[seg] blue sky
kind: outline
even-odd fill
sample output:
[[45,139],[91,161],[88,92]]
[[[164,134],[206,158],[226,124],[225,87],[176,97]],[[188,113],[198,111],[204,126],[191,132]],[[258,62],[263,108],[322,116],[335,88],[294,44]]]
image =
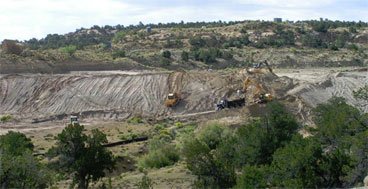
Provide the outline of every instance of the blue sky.
[[144,23],[172,22],[189,21],[213,21],[221,20],[225,21],[236,20],[271,20],[275,17],[279,17],[290,20],[303,20],[318,19],[321,17],[333,20],[362,21],[368,22],[368,0],[210,0],[108,0],[0,0],[0,40],[7,39],[15,39],[22,40],[29,39],[34,37],[39,39],[44,37],[50,33],[55,33],[62,34],[74,31],[79,28],[83,27],[88,28],[94,25],[121,25],[138,24],[140,20]]

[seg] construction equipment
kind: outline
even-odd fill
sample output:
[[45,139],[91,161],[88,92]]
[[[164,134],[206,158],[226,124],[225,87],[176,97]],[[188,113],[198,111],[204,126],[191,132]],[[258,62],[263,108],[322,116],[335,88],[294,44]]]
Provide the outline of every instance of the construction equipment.
[[[266,59],[265,61],[255,64],[254,63],[252,68],[248,68],[246,69],[248,73],[254,74],[255,73],[266,73],[267,71],[273,74],[274,74],[272,69],[268,63]],[[267,70],[266,70],[262,67],[266,66]]]
[[75,124],[79,124],[79,121],[78,116],[70,116],[70,124],[75,125]]
[[173,107],[178,104],[182,97],[181,95],[183,94],[182,92],[184,84],[184,77],[186,76],[186,72],[184,71],[171,72],[167,80],[168,90],[170,92],[167,96],[166,100],[165,101],[165,106],[168,107]]
[[169,93],[166,100],[165,101],[165,106],[168,107],[174,107],[180,100],[180,96],[179,94],[175,92],[176,93]]
[[265,88],[263,87],[261,83],[257,82],[253,79],[251,79],[248,77],[244,80],[243,87],[243,91],[246,95],[247,93],[248,99],[252,99],[253,102],[258,103],[264,103],[272,101],[273,97],[270,93],[266,92]]
[[245,98],[240,98],[242,99],[238,99],[230,101],[226,99],[224,99],[220,100],[220,102],[216,104],[216,110],[221,110],[227,108],[233,108],[240,107],[245,105]]

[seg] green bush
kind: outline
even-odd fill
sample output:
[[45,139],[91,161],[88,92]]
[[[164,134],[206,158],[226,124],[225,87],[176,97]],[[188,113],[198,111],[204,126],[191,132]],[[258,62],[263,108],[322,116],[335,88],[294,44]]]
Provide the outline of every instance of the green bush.
[[226,153],[222,153],[226,150],[219,150],[222,149],[223,142],[230,138],[228,134],[228,130],[218,125],[210,125],[199,133],[197,136],[192,136],[187,138],[184,142],[182,150],[183,155],[187,164],[188,169],[195,175],[196,175],[198,179],[195,184],[199,187],[212,188],[228,188],[232,187],[235,183],[235,172],[234,168],[228,158]]
[[4,115],[0,117],[0,121],[3,122],[7,122],[11,120],[12,118],[12,116],[10,115]]
[[123,50],[116,50],[114,51],[113,51],[112,55],[113,59],[126,57],[126,52]]
[[141,117],[135,117],[137,116],[131,118],[126,122],[133,124],[138,124],[143,123],[143,121]]
[[181,60],[187,62],[189,59],[189,53],[186,51],[182,51],[181,56]]
[[159,168],[172,165],[176,163],[179,159],[179,155],[178,151],[175,146],[175,145],[170,143],[171,140],[167,138],[161,138],[157,137],[152,139],[149,142],[149,152],[139,160],[138,165],[143,168]]
[[2,188],[47,188],[47,186],[51,184],[52,180],[48,170],[32,155],[34,146],[31,141],[31,139],[27,138],[24,134],[17,132],[10,131],[6,134],[0,136],[0,184]]
[[360,99],[368,101],[368,85],[364,85],[366,86],[360,88],[356,91],[353,91],[353,95],[356,99]]
[[139,137],[137,134],[133,133],[129,133],[127,134],[126,134],[119,136],[120,140],[131,140],[135,139]]
[[169,66],[171,64],[171,60],[167,58],[161,57],[160,60],[160,65],[163,66]]
[[118,43],[123,41],[124,40],[126,35],[127,35],[125,31],[120,31],[116,33],[115,34],[112,40],[114,43]]
[[242,174],[237,178],[237,183],[235,187],[236,188],[240,189],[265,188],[269,188],[268,182],[270,181],[269,175],[271,175],[271,170],[268,165],[262,166],[257,166],[245,165],[242,170]]
[[147,173],[145,171],[144,175],[141,180],[137,185],[138,189],[152,189],[153,187],[153,185],[152,187],[153,183],[152,179],[148,177]]
[[60,48],[61,51],[68,54],[69,56],[73,56],[77,49],[78,48],[74,45],[70,45]]
[[162,52],[162,57],[169,59],[171,58],[171,52],[167,50],[166,50]]
[[350,50],[357,51],[359,50],[359,46],[353,43],[351,44],[350,44],[346,47]]

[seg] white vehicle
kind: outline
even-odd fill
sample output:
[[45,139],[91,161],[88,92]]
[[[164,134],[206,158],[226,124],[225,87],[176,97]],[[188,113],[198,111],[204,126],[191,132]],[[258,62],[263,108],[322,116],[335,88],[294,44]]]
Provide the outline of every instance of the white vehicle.
[[70,119],[70,124],[74,125],[75,124],[79,124],[79,121],[78,116],[71,116]]

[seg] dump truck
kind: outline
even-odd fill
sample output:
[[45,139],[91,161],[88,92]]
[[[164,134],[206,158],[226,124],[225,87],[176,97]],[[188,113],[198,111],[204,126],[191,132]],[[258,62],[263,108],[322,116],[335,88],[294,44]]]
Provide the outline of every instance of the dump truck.
[[245,105],[245,98],[242,98],[234,100],[230,100],[224,99],[220,100],[220,102],[216,104],[216,110],[221,110],[227,108],[234,108],[241,107]]
[[168,94],[166,99],[165,102],[165,106],[168,107],[174,107],[180,100],[180,96],[179,94],[175,92],[176,93],[170,93]]

